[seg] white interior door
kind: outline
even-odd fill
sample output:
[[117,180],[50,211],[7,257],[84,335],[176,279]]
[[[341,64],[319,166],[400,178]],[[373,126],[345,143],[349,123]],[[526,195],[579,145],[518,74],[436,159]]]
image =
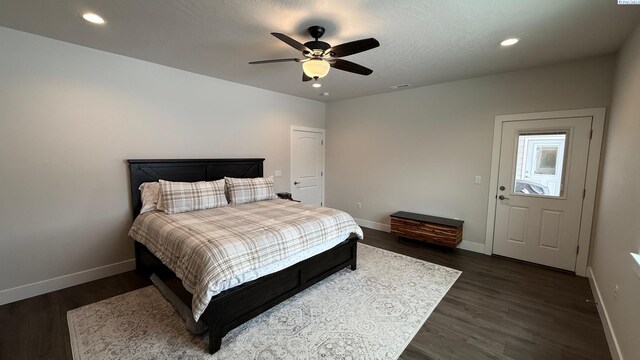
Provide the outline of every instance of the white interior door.
[[503,122],[502,128],[495,225],[493,253],[571,271],[575,270],[579,236],[592,122],[592,117],[568,118]]
[[316,129],[292,127],[291,132],[290,148],[291,152],[291,190],[293,199],[298,200],[305,204],[322,206],[324,201],[324,144],[325,134],[323,129]]

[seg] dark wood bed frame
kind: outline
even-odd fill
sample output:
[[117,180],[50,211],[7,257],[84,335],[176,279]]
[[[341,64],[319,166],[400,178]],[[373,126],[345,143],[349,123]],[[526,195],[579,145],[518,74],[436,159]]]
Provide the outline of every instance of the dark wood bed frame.
[[[220,349],[222,338],[232,329],[329,276],[346,267],[356,270],[357,250],[357,237],[352,233],[346,240],[331,249],[277,272],[227,290],[213,297],[201,318],[209,328],[209,352],[213,354]],[[192,182],[197,181],[211,181],[221,179],[225,176],[241,178],[263,177],[263,159],[254,158],[250,159],[204,159],[182,160],[128,160],[130,173],[131,196],[134,218],[139,214],[141,207],[139,185],[145,182],[163,180]],[[192,295],[183,287],[181,282],[171,270],[166,266],[141,243],[134,241],[136,265],[137,272],[145,275],[156,274],[187,306],[191,307]]]

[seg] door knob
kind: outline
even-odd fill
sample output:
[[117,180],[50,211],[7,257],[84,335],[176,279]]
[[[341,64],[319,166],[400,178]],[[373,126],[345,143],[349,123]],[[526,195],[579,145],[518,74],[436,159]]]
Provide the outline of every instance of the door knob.
[[498,199],[503,200],[511,200],[503,195],[500,195],[499,194]]
[[301,183],[297,181],[294,181],[294,185],[297,185]]

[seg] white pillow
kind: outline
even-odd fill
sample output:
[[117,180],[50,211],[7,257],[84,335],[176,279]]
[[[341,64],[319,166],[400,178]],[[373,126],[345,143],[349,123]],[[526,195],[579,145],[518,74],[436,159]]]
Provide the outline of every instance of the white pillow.
[[140,214],[151,211],[158,210],[158,202],[160,186],[159,182],[146,182],[141,184],[138,189],[142,192],[141,193],[142,207],[140,211]]
[[221,180],[207,182],[203,181],[190,183],[188,182],[175,182],[160,180],[160,196],[161,200],[159,201],[158,208],[169,214],[221,207],[227,206],[227,200],[225,194],[225,182],[222,178]]
[[225,177],[228,198],[230,204],[240,204],[266,200],[277,199],[274,188],[274,180],[272,176],[267,178],[233,178]]

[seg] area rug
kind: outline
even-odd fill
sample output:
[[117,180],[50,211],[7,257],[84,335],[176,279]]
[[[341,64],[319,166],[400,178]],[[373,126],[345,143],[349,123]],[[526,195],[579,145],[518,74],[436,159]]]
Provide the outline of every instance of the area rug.
[[459,271],[358,243],[358,270],[344,269],[319,283],[233,330],[224,337],[220,351],[212,355],[207,352],[207,336],[192,336],[169,302],[152,286],[141,289],[69,311],[67,315],[73,355],[75,360],[93,359],[265,359],[397,359],[402,352],[459,276]]

